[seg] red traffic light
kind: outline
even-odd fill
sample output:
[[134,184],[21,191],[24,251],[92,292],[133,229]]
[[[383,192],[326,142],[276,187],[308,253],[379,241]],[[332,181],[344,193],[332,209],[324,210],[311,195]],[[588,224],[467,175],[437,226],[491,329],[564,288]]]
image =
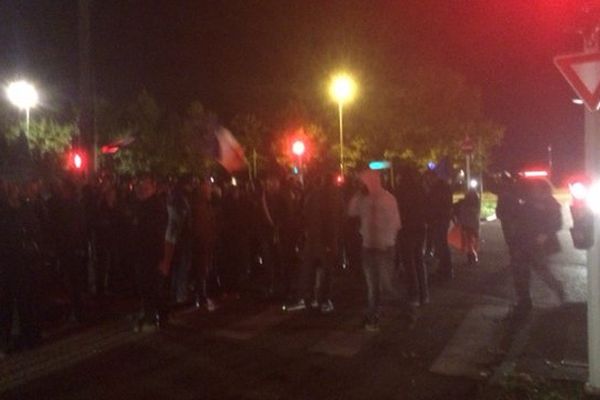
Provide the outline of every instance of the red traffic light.
[[293,142],[292,147],[292,153],[299,157],[300,157],[305,153],[306,147],[303,141],[299,140],[297,140]]
[[85,153],[79,150],[74,150],[69,154],[68,161],[68,168],[77,171],[82,171],[85,169],[86,165],[86,157]]

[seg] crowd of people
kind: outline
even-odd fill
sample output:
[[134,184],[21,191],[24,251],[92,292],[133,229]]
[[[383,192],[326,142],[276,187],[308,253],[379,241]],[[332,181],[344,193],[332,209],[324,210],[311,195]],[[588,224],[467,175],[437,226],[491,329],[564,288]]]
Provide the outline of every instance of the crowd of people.
[[[337,186],[333,174],[319,171],[300,179],[273,174],[256,183],[217,182],[188,175],[163,181],[148,173],[129,179],[106,176],[85,182],[68,177],[47,182],[3,180],[0,185],[0,351],[33,347],[41,341],[40,322],[54,299],[65,297],[68,319],[76,324],[87,321],[86,299],[92,296],[120,295],[140,298],[141,310],[133,328],[137,331],[153,331],[168,323],[170,309],[177,304],[191,304],[214,312],[226,298],[233,301],[256,294],[280,303],[290,312],[311,308],[326,314],[335,310],[331,288],[333,270],[348,258],[352,264],[362,266],[367,287],[365,329],[378,331],[381,303],[389,298],[413,309],[429,302],[429,281],[432,276],[441,282],[452,279],[454,272],[447,236],[451,221],[462,225],[468,263],[477,263],[480,199],[474,191],[454,206],[450,183],[429,170],[424,175],[411,167],[396,172],[393,184],[383,183],[379,172],[366,170],[342,186]],[[560,226],[560,214],[548,223],[545,214],[555,208],[543,186],[514,190],[505,184],[499,196],[498,212],[510,250],[519,310],[530,308],[528,264],[539,263],[538,246],[547,246]],[[435,276],[428,272],[425,257],[436,257]],[[407,295],[401,295],[397,279],[403,274]],[[533,233],[532,226],[544,226]]]

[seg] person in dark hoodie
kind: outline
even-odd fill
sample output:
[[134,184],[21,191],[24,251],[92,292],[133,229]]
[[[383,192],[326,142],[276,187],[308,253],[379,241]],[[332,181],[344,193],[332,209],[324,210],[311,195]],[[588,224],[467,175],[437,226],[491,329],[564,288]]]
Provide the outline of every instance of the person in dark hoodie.
[[512,317],[519,319],[527,316],[532,308],[532,301],[530,291],[531,273],[533,269],[549,288],[553,291],[562,303],[565,299],[565,293],[562,284],[551,272],[548,268],[548,256],[561,251],[557,236],[557,232],[561,229],[562,223],[561,206],[552,195],[552,188],[545,180],[531,180],[523,179],[518,185],[519,200],[516,212],[515,227],[514,261],[511,265],[517,302],[512,311]]
[[136,193],[138,201],[135,208],[133,226],[133,239],[132,243],[135,247],[136,270],[142,303],[140,315],[135,327],[135,331],[149,332],[155,330],[165,322],[167,316],[168,284],[166,276],[168,276],[170,263],[174,248],[174,244],[165,240],[168,220],[166,201],[157,191],[157,181],[150,175],[145,175],[140,178],[136,187]]
[[395,193],[402,221],[402,227],[399,238],[400,257],[405,270],[408,289],[409,301],[414,306],[425,304],[429,302],[428,277],[427,270],[423,260],[423,251],[425,243],[426,227],[426,196],[419,172],[413,168],[406,168],[398,174],[397,187]]
[[439,261],[438,269],[435,276],[441,281],[452,280],[454,273],[450,251],[447,239],[447,235],[452,215],[453,206],[452,191],[448,183],[432,171],[428,171],[424,177],[430,189],[427,198],[428,230],[431,234],[435,255]]
[[339,236],[338,228],[341,217],[340,212],[340,199],[333,185],[333,177],[320,174],[313,185],[309,189],[304,201],[304,205],[302,214],[303,220],[304,246],[298,282],[298,289],[299,299],[294,303],[284,306],[284,310],[289,311],[305,310],[310,306],[325,314],[334,311],[334,306],[330,297],[331,283],[331,273],[336,261]]
[[56,189],[56,193],[50,200],[48,206],[49,218],[53,223],[51,230],[51,236],[54,241],[54,247],[60,271],[66,282],[71,308],[71,317],[77,322],[83,322],[84,315],[83,306],[83,295],[87,287],[87,272],[86,267],[88,252],[87,222],[85,216],[85,211],[81,201],[77,185],[74,181],[65,178]]

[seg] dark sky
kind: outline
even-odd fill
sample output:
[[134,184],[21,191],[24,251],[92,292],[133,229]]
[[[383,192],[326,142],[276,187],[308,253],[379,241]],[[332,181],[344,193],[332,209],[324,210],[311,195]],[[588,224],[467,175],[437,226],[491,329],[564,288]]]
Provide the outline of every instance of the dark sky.
[[[97,94],[124,103],[145,87],[164,104],[180,108],[195,98],[224,115],[240,111],[250,111],[254,102],[278,103],[293,95],[298,86],[311,86],[315,93],[323,93],[322,84],[337,65],[345,65],[359,70],[369,64],[368,53],[389,59],[390,70],[408,54],[423,53],[465,74],[469,83],[482,89],[485,115],[507,127],[505,142],[496,154],[500,166],[546,162],[548,143],[553,145],[555,166],[568,171],[581,166],[583,146],[582,108],[572,104],[573,93],[552,64],[554,55],[581,51],[581,39],[572,30],[580,21],[578,16],[582,0],[450,0],[446,1],[273,0],[214,1],[200,0],[92,0],[92,47]],[[77,0],[0,0],[0,79],[6,82],[20,76],[34,80],[41,88],[45,106],[52,110],[76,103],[78,73]],[[238,94],[256,91],[259,86],[261,96],[251,101]],[[355,52],[354,45],[363,47],[362,52]]]

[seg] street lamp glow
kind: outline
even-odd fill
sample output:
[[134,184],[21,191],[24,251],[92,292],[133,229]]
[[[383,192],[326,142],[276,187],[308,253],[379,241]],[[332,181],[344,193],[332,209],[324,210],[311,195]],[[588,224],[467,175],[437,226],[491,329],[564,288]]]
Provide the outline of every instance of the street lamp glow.
[[333,77],[330,88],[330,93],[333,99],[337,102],[342,104],[351,101],[354,97],[356,90],[356,85],[353,79],[349,75],[345,74],[340,74]]
[[303,155],[305,151],[305,145],[302,141],[298,140],[292,144],[292,153],[299,157]]
[[34,86],[26,81],[21,80],[11,83],[6,89],[6,95],[11,103],[21,110],[25,110],[26,114],[26,134],[29,138],[30,116],[30,109],[34,107],[38,104],[39,98],[38,94]]
[[28,110],[34,107],[38,104],[39,98],[37,91],[33,85],[25,81],[17,81],[12,83],[7,87],[6,92],[8,98],[10,102],[21,110]]

